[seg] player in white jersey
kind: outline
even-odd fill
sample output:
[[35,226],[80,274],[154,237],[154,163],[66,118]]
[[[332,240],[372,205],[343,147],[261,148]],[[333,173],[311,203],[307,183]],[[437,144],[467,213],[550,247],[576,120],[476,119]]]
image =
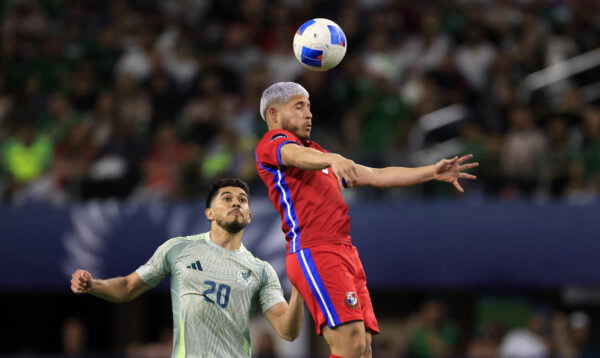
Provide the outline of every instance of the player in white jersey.
[[244,227],[252,220],[249,208],[248,186],[243,181],[236,179],[222,179],[211,186],[207,197],[205,215],[211,222],[210,231],[202,234],[170,239],[158,248],[148,262],[127,276],[102,280],[93,278],[86,270],[78,270],[72,274],[71,288],[74,293],[87,293],[112,302],[130,301],[156,285],[166,276],[170,276],[174,329],[174,344],[172,357],[249,357],[251,352],[249,323],[252,313],[259,307],[278,335],[291,342],[298,336],[301,326],[303,308],[302,299],[293,287],[289,304],[285,300],[278,277],[270,264],[253,256],[241,243]]

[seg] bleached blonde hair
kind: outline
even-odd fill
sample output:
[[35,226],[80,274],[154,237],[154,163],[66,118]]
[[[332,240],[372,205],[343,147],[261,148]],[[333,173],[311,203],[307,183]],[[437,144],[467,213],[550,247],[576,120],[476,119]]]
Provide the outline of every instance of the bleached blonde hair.
[[300,95],[306,96],[308,98],[310,93],[300,84],[293,82],[278,82],[270,86],[263,91],[260,102],[260,112],[262,119],[266,121],[267,110],[270,106],[283,104],[290,100],[293,96]]

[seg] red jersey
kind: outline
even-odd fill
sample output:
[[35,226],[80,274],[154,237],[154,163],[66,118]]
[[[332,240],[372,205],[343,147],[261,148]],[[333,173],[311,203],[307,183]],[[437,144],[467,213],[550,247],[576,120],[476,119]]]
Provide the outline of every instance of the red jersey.
[[294,253],[301,249],[312,247],[317,245],[338,243],[351,244],[350,231],[350,219],[348,215],[348,207],[341,194],[335,174],[328,168],[313,171],[305,170],[295,167],[287,167],[282,164],[280,151],[282,146],[288,143],[294,143],[298,145],[315,149],[322,152],[327,152],[318,144],[310,140],[303,141],[291,132],[284,130],[271,130],[265,134],[256,147],[256,164],[259,175],[267,187],[270,200],[279,213],[282,219],[282,228],[288,242],[289,253]]

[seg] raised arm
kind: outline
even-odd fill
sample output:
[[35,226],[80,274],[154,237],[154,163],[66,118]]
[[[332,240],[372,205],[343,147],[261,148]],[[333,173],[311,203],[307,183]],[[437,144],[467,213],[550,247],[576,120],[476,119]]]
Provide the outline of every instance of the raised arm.
[[123,277],[117,277],[103,280],[101,279],[94,279],[90,273],[84,270],[77,270],[72,274],[71,285],[71,289],[75,294],[89,293],[95,296],[111,302],[123,302],[130,301],[136,298],[144,292],[151,288],[151,286],[142,281],[136,271],[127,276]]
[[299,335],[301,327],[303,314],[303,301],[297,290],[293,287],[291,293],[289,304],[285,302],[278,303],[270,308],[265,312],[265,316],[273,328],[281,338],[290,341],[295,340]]

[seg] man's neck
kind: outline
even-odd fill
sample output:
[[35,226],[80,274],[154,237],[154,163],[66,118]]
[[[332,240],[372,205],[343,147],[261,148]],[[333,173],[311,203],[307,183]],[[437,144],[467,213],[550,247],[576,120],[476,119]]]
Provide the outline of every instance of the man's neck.
[[243,233],[243,230],[239,232],[234,234],[228,232],[216,225],[211,228],[209,235],[211,241],[224,248],[230,250],[239,250],[241,246],[241,241]]

